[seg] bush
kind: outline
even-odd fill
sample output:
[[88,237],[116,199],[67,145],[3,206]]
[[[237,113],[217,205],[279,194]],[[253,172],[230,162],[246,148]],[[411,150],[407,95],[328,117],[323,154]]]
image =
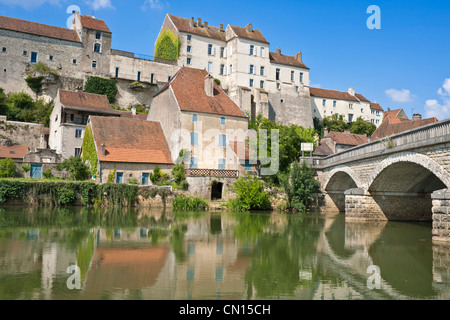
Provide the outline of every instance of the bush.
[[134,185],[140,185],[140,183],[138,179],[134,178],[133,179],[129,179],[128,182],[129,184]]
[[97,174],[98,166],[98,156],[93,134],[92,129],[90,125],[89,124],[86,128],[85,133],[83,140],[83,144],[82,149],[83,150],[82,157],[83,162],[89,161],[91,168],[91,176],[93,176]]
[[61,171],[63,170],[67,170],[72,180],[79,181],[83,181],[87,180],[91,177],[89,168],[83,161],[80,157],[72,157],[69,159],[64,160],[60,165],[59,164],[57,169]]
[[31,171],[31,166],[29,165],[22,165],[21,168],[22,168],[22,172],[26,174]]
[[177,211],[193,211],[206,210],[209,204],[207,200],[200,198],[188,197],[184,195],[178,195],[173,201],[173,209]]
[[187,180],[183,180],[180,184],[180,187],[184,190],[188,190],[189,188],[189,182],[188,184]]
[[231,209],[240,211],[259,210],[265,210],[270,209],[271,205],[268,193],[264,191],[264,184],[256,177],[246,176],[239,179],[234,185],[233,190],[236,194],[238,198],[230,200],[228,205]]
[[111,79],[96,77],[89,77],[85,85],[84,91],[88,93],[92,93],[96,94],[105,95],[107,96],[110,103],[114,103],[116,99],[117,91],[118,93],[117,82],[115,79]]
[[153,173],[150,176],[151,181],[154,183],[156,183],[160,181],[161,177],[161,170],[157,165],[154,170],[153,169]]
[[289,170],[288,174],[281,176],[281,183],[288,197],[287,201],[288,209],[303,213],[309,210],[311,203],[313,199],[312,194],[319,192],[319,182],[314,178],[315,170],[314,168],[310,168],[304,161],[301,166],[295,161]]
[[109,174],[107,180],[107,184],[111,184],[115,182],[114,181],[116,174],[116,168],[114,167],[113,171]]
[[8,158],[1,160],[0,161],[0,178],[12,178],[16,176],[16,165],[12,159]]
[[179,164],[174,167],[172,171],[172,175],[175,182],[175,183],[180,184],[181,184],[182,181],[186,180],[185,167],[183,164]]
[[155,47],[155,57],[174,61],[178,60],[181,43],[178,37],[172,31],[168,29],[164,29],[161,33],[156,42]]
[[66,187],[62,187],[57,189],[58,199],[58,201],[61,206],[65,206],[72,205],[76,200],[76,193],[73,189]]
[[46,169],[45,171],[44,169],[43,176],[43,177],[47,179],[51,179],[53,177],[52,170],[50,169]]

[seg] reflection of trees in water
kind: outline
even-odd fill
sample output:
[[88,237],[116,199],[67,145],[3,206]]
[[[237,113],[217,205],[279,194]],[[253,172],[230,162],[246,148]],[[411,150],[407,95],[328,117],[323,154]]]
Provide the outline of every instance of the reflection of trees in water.
[[278,233],[261,233],[258,238],[252,258],[252,264],[246,275],[246,279],[249,296],[252,296],[251,287],[256,289],[257,298],[278,297],[293,294],[295,290],[301,286],[309,286],[316,281],[318,276],[314,268],[310,268],[312,275],[312,279],[300,280],[299,274],[300,270],[307,268],[311,266],[316,249],[315,247],[321,231],[323,227],[323,219],[299,215],[288,217],[288,222],[286,228]]

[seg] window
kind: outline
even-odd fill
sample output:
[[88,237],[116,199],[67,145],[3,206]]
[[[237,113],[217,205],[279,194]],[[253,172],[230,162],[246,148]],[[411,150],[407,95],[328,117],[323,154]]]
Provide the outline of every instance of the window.
[[349,104],[349,109],[353,109],[353,104]]
[[93,61],[92,64],[92,68],[96,68],[97,66],[97,61]]
[[137,81],[141,81],[141,73],[139,70],[137,76]]
[[188,57],[187,60],[187,65],[191,65],[191,58]]
[[304,75],[301,71],[300,76],[300,82],[303,83],[303,77]]
[[245,171],[251,171],[252,169],[252,164],[251,166],[250,161],[246,160],[248,161],[245,161]]
[[376,114],[378,116],[380,116],[380,111],[377,111]]
[[261,47],[261,57],[265,58],[264,57],[265,53],[264,47]]
[[249,52],[250,55],[254,55],[255,51],[255,46],[254,45],[250,45]]
[[260,68],[260,75],[263,76],[265,75],[265,68],[266,67],[262,66]]
[[5,47],[3,47],[2,50],[2,52],[7,52],[7,48]]
[[322,107],[323,105],[325,108],[326,104],[326,100],[324,99],[322,103]]
[[23,51],[23,55],[26,56],[27,56],[27,51]]
[[335,108],[337,105],[337,101],[333,101],[333,107]]
[[264,89],[264,83],[265,85],[264,81],[261,80],[260,83],[260,88],[263,89]]
[[54,56],[52,55],[50,55],[49,58],[50,61],[53,61],[54,60]]
[[291,71],[291,81],[294,81],[295,72],[293,71]]
[[211,73],[212,73],[213,65],[213,63],[212,62],[208,62],[208,72]]
[[193,114],[192,121],[194,123],[196,123],[198,119],[198,118],[197,114]]
[[252,87],[254,86],[254,81],[255,80],[251,79],[249,81],[249,86]]
[[94,52],[101,53],[101,45],[97,43],[95,44],[94,45]]
[[375,115],[375,110],[371,110],[371,114],[374,115]]
[[225,117],[221,117],[221,125],[225,125],[226,123],[226,118]]
[[187,46],[187,52],[190,53],[191,51],[191,46]]
[[364,109],[362,107],[361,109],[361,113],[364,113]]
[[73,59],[72,62],[73,64],[77,64],[77,60],[75,59]]
[[280,83],[277,83],[277,89],[279,89],[280,91],[281,85],[280,87]]
[[376,121],[377,126],[380,122],[380,120],[376,120]]
[[229,68],[229,74],[232,74],[233,72],[233,65],[230,65]]
[[75,134],[75,138],[81,138],[82,136],[82,131],[83,133],[82,129],[76,129]]
[[80,148],[75,148],[75,157],[81,157],[82,153],[82,149]]
[[95,31],[95,39],[100,40],[102,37],[102,32],[98,31]]
[[154,75],[152,72],[151,77],[151,78],[150,82],[153,83],[154,83]]
[[32,63],[36,63],[38,58],[38,53],[36,52],[31,52],[31,57],[30,62]]
[[119,76],[119,69],[120,68],[116,67],[115,72],[115,78],[118,78]]
[[193,169],[197,169],[198,167],[198,158],[194,157],[191,157],[190,164],[190,168]]
[[213,55],[213,45],[212,44],[208,44],[208,55],[211,55],[209,56]]
[[225,69],[225,65],[221,64],[220,67],[219,73],[220,75],[224,75]]
[[299,86],[296,86],[296,91],[299,92]]
[[198,146],[198,133],[193,132],[192,134],[191,132],[191,145],[196,146]]
[[226,48],[222,47],[220,49],[220,57],[222,58],[226,58]]
[[225,134],[221,134],[220,136],[219,134],[219,147],[226,147],[226,144],[227,138]]
[[168,76],[168,82],[170,82],[171,78],[171,76]]
[[74,122],[75,118],[75,115],[74,114],[70,114],[70,121],[73,122]]
[[256,74],[256,69],[254,65],[249,65],[249,74]]
[[279,81],[280,79],[280,74],[281,70],[280,69],[276,69],[276,80]]
[[187,41],[191,41],[192,40],[192,36],[191,35],[187,35]]
[[372,124],[375,124],[375,120],[373,118],[371,121]]
[[353,119],[354,115],[353,114],[349,114],[348,117],[349,121],[347,122],[353,122]]
[[225,170],[226,166],[226,160],[224,159],[219,159],[218,164],[219,162],[218,169],[221,170]]

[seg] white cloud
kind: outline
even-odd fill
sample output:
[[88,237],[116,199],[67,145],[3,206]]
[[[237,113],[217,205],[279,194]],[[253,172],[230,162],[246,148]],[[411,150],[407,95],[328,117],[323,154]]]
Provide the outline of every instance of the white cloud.
[[163,9],[164,5],[162,4],[160,0],[145,0],[142,6],[142,9],[145,10],[151,9],[152,10],[158,10]]
[[0,0],[0,4],[4,4],[12,7],[15,6],[19,6],[25,9],[32,9],[40,6],[44,4],[48,3],[52,5],[61,5],[61,1],[59,0]]
[[430,118],[435,117],[439,119],[440,120],[449,119],[450,117],[450,101],[449,99],[445,99],[441,105],[438,100],[434,99],[430,99],[432,100],[427,100],[425,106],[426,118]]
[[438,93],[439,95],[446,96],[450,96],[450,78],[446,78],[441,88],[439,88]]
[[411,90],[404,89],[400,90],[394,89],[389,89],[385,91],[386,94],[391,100],[395,102],[399,102],[403,103],[410,102],[413,100],[413,96],[410,91]]
[[89,5],[93,10],[104,9],[112,9],[114,8],[111,2],[111,0],[85,0],[85,3]]

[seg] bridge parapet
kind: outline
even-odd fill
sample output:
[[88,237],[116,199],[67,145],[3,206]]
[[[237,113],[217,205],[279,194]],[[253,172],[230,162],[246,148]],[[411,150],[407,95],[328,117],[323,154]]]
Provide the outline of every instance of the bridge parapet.
[[367,143],[344,151],[327,157],[321,160],[318,166],[318,169],[323,169],[334,166],[363,159],[405,151],[423,147],[428,147],[435,144],[450,143],[450,119],[449,119],[414,129],[383,139]]

